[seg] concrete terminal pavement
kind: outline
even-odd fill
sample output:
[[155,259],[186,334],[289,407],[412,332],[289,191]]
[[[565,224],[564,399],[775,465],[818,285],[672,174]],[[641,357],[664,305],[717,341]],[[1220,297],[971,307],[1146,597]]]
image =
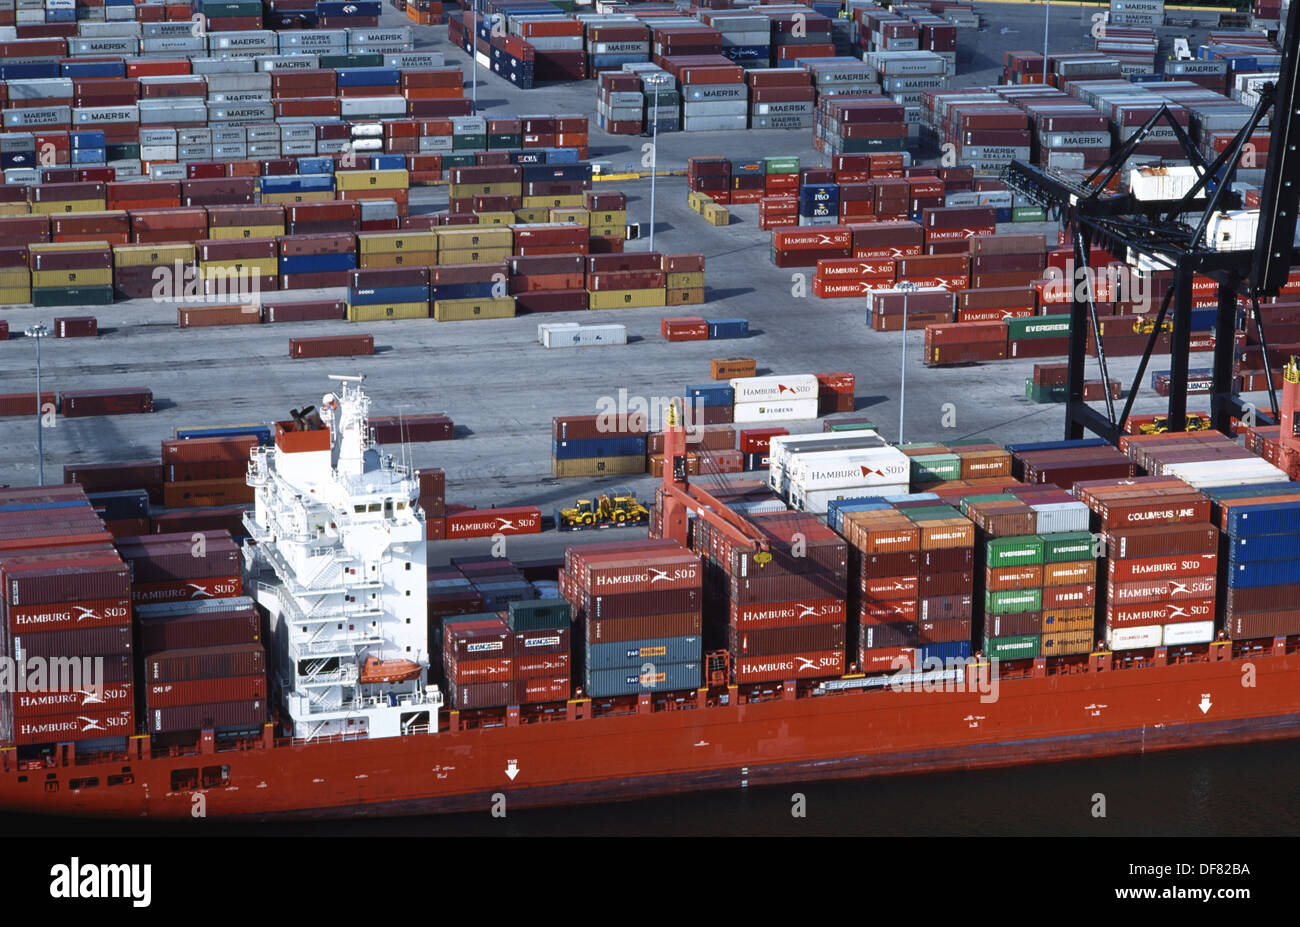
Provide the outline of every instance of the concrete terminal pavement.
[[[103,335],[93,339],[47,339],[43,346],[43,390],[142,385],[155,391],[155,414],[57,420],[45,435],[46,480],[59,483],[65,463],[158,457],[158,442],[178,427],[285,419],[289,408],[318,403],[332,373],[365,373],[375,415],[447,410],[457,424],[457,440],[391,449],[420,466],[441,466],[448,472],[448,501],[479,505],[539,504],[545,513],[598,485],[629,485],[649,495],[654,479],[553,480],[550,476],[550,419],[557,414],[595,414],[600,397],[680,395],[687,385],[708,382],[710,357],[753,355],[761,371],[784,373],[845,370],[857,376],[858,413],[873,417],[887,437],[897,437],[901,333],[872,332],[861,299],[827,300],[792,295],[799,272],[810,285],[811,271],[778,269],[769,261],[770,233],[757,228],[757,206],[734,207],[732,225],[717,229],[687,208],[685,178],[661,178],[657,190],[657,250],[705,252],[707,305],[522,316],[513,319],[455,323],[420,320],[359,324],[336,322],[178,329],[174,305],[137,300],[85,309],[98,317]],[[1022,388],[1034,361],[1012,361],[934,370],[921,365],[922,333],[908,333],[907,440],[940,440],[979,436],[1004,443],[1062,437],[1061,406],[1031,404]],[[808,132],[665,133],[659,137],[660,168],[683,166],[688,155],[796,155],[818,164]],[[479,98],[486,113],[594,112],[594,81],[523,91],[480,68]],[[536,325],[545,321],[616,322],[628,325],[629,345],[548,351],[536,343]],[[743,341],[666,343],[658,333],[662,315],[748,318],[752,335]],[[377,355],[355,359],[289,360],[289,336],[373,332]],[[0,451],[0,484],[35,484],[35,420],[6,419],[8,440]],[[34,350],[30,341],[15,338],[0,348],[0,393],[34,389]],[[990,27],[959,40],[967,56],[973,40],[985,59],[1009,39],[1012,47],[1032,47],[1028,25],[1017,35],[998,35],[990,6],[1021,19],[1037,9],[980,3]],[[642,137],[607,136],[595,127],[593,117],[591,157],[639,159]],[[611,183],[629,194],[629,221],[647,221],[649,180]],[[2,314],[14,329],[81,309],[6,308]],[[468,68],[468,56],[447,45],[445,27],[416,27],[420,47],[434,47]],[[421,188],[413,193],[415,212],[445,207],[446,188]],[[1129,383],[1137,358],[1119,358],[1111,373]],[[1165,402],[1146,389],[1134,409],[1159,411]],[[410,22],[386,8],[384,23]],[[820,429],[819,423],[794,423],[792,430]],[[1016,226],[1015,230],[1054,230],[1054,226]],[[628,243],[629,251],[648,248],[643,241]]]

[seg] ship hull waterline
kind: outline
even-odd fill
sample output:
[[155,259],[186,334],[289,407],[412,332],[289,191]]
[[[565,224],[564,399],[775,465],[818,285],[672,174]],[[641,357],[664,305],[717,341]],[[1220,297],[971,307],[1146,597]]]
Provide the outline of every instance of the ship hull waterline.
[[[502,794],[510,808],[643,798],[695,791],[839,778],[990,767],[1300,737],[1300,653],[1000,681],[997,701],[984,701],[980,692],[873,691],[460,731],[400,738],[346,741],[14,771],[0,774],[0,809],[12,812],[103,818],[192,819],[198,806],[211,819],[335,818],[488,811]],[[176,770],[227,766],[229,785],[200,790],[172,788]],[[106,776],[120,773],[129,768],[132,782],[106,786]],[[69,779],[99,778],[94,788],[69,789]],[[60,788],[50,792],[48,774],[55,773]]]

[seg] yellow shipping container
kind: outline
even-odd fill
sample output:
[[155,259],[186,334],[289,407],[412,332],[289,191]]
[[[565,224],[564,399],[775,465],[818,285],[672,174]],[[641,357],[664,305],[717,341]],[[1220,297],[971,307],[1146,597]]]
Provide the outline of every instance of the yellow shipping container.
[[703,304],[705,300],[703,287],[696,288],[669,288],[665,290],[666,298],[665,304],[669,306],[692,305]]
[[705,206],[713,203],[713,199],[706,194],[691,191],[688,195],[688,204],[693,211],[702,214]]
[[725,207],[712,202],[704,206],[702,213],[706,221],[715,226],[727,226],[730,222],[730,215],[729,210]]
[[1071,655],[1089,653],[1093,645],[1093,635],[1091,629],[1086,630],[1058,633],[1043,633],[1042,638],[1042,655],[1049,656]]
[[666,305],[665,289],[660,288],[599,291],[589,290],[589,308],[593,310],[635,307],[662,307]]
[[647,464],[645,455],[564,459],[552,459],[552,474],[554,478],[577,477],[591,477],[603,475],[621,475],[645,473]]
[[387,170],[353,171],[335,171],[335,190],[404,189],[409,187],[409,172],[404,169],[391,169]]
[[307,191],[303,192],[269,193],[261,194],[261,203],[266,204],[293,204],[297,203],[335,201],[335,195],[333,191]]
[[549,215],[551,211],[547,208],[522,208],[514,210],[514,212],[517,222],[526,224],[543,223],[550,221]]
[[534,196],[523,196],[522,208],[567,208],[583,207],[584,197],[581,193],[570,195]]
[[449,199],[469,199],[478,195],[522,196],[523,186],[521,182],[498,182],[494,183],[464,184],[449,184]]
[[430,307],[427,301],[421,302],[409,302],[379,305],[347,305],[345,317],[349,322],[368,322],[395,319],[428,319],[430,314]]
[[22,286],[0,286],[0,305],[17,305],[26,304],[31,302],[31,292],[30,287]]
[[0,216],[28,215],[31,211],[29,205],[24,202],[5,202],[0,204]]
[[93,212],[101,212],[107,209],[106,200],[102,199],[55,201],[31,203],[31,214],[45,214],[43,215]]
[[617,226],[593,226],[589,229],[591,237],[598,237],[622,239],[626,238],[626,225],[619,225]]
[[264,258],[199,262],[199,274],[201,279],[231,278],[237,276],[274,276],[279,274],[277,257]]
[[71,242],[51,242],[33,243],[28,245],[28,250],[30,254],[59,251],[104,249],[110,247],[108,241],[97,240],[95,241]]
[[565,207],[551,210],[551,221],[561,223],[571,223],[589,227],[591,215],[587,209]]
[[375,232],[358,234],[359,252],[363,254],[371,252],[430,251],[436,251],[438,247],[438,239],[434,231],[407,230],[392,232]]
[[509,211],[489,211],[475,213],[479,226],[508,226],[514,224],[516,219],[513,213]]
[[26,267],[0,268],[0,288],[8,288],[15,287],[26,288],[30,286],[30,270]]
[[214,240],[244,239],[273,237],[285,234],[284,224],[272,225],[243,226],[235,227],[214,227],[208,229],[208,238]]
[[32,272],[32,287],[108,286],[112,284],[112,268],[84,268],[72,270],[49,270]]
[[192,244],[173,244],[118,245],[113,247],[113,262],[115,267],[130,267],[160,265],[170,266],[179,260],[186,264],[194,262],[196,255],[196,247]]
[[486,248],[444,249],[439,251],[437,263],[442,266],[462,264],[474,264],[497,263],[507,261],[512,255],[512,247]]
[[590,220],[589,225],[593,228],[607,226],[623,228],[627,225],[627,214],[625,210],[619,211],[614,211],[594,212],[590,214]]
[[433,303],[433,317],[439,321],[456,321],[495,318],[508,318],[516,316],[514,297],[478,298],[438,300]]
[[704,272],[680,272],[676,273],[667,273],[666,278],[667,289],[679,288],[697,288],[705,286],[705,277]]
[[363,269],[402,267],[417,267],[432,266],[440,262],[438,252],[430,250],[412,250],[410,251],[374,251],[363,253],[359,256],[358,266]]
[[484,229],[468,227],[444,227],[436,230],[438,250],[455,249],[513,248],[513,232],[508,229]]

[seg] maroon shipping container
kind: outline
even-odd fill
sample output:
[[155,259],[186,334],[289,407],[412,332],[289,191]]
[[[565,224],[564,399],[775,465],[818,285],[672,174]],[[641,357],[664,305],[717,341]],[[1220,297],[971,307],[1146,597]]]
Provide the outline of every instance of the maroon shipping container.
[[132,649],[132,637],[131,628],[127,626],[30,633],[12,636],[13,656],[25,659],[32,657],[78,657],[115,656],[129,654]]
[[133,604],[137,605],[170,602],[196,601],[205,599],[238,596],[243,592],[241,576],[236,575],[223,577],[204,577],[185,580],[180,579],[149,583],[133,582],[131,596]]
[[930,621],[957,619],[971,619],[973,615],[973,596],[968,594],[924,597],[919,600],[918,619]]
[[1291,608],[1266,611],[1244,613],[1230,616],[1225,623],[1225,629],[1228,637],[1235,640],[1263,639],[1300,634],[1300,609]]
[[843,676],[845,669],[845,653],[843,649],[774,656],[741,656],[735,660],[735,678],[738,683],[749,683],[773,681],[792,681],[796,679]]
[[[1199,598],[1214,595],[1217,584],[1216,576],[1201,576],[1158,579],[1146,579],[1123,582],[1109,582],[1107,586],[1107,598],[1109,603],[1117,604],[1161,600],[1174,601]],[[1265,587],[1260,591],[1271,591],[1274,587]]]
[[239,728],[244,729],[259,728],[267,721],[267,701],[263,698],[252,700],[166,707],[150,707],[145,716],[145,725],[148,731],[153,734],[203,730],[211,728]]
[[783,654],[843,649],[845,639],[845,623],[830,623],[788,627],[778,627],[763,629],[747,629],[729,628],[729,646],[733,656],[769,656]]
[[699,635],[702,631],[702,619],[699,611],[612,618],[593,618],[588,614],[586,639],[589,644],[617,642],[640,639]]
[[522,679],[533,676],[542,676],[558,674],[569,674],[571,662],[569,653],[542,653],[517,656],[515,660],[515,678]]
[[1107,551],[1110,556],[1120,558],[1155,557],[1179,554],[1196,554],[1213,552],[1218,549],[1219,531],[1212,525],[1194,523],[1118,529],[1107,532]]
[[3,567],[5,585],[4,600],[9,606],[23,606],[37,604],[126,598],[130,593],[130,571],[115,555],[107,557],[88,555],[82,565],[66,564],[53,566],[31,563],[21,565],[7,564]]
[[18,745],[28,745],[97,739],[108,737],[127,737],[135,734],[135,720],[133,711],[129,710],[75,710],[67,714],[14,721],[14,742]]
[[567,701],[572,690],[570,676],[566,673],[549,673],[520,679],[515,683],[515,699],[520,704],[533,704],[557,701]]
[[61,715],[65,716],[84,711],[114,711],[129,710],[134,707],[134,685],[130,682],[120,682],[109,685],[104,685],[98,693],[91,692],[88,687],[82,691],[13,692],[11,702],[14,718],[27,719]]
[[289,356],[293,358],[318,358],[374,355],[374,342],[372,334],[293,338],[289,339]]
[[514,632],[514,653],[517,658],[532,656],[567,655],[569,651],[569,628]]
[[485,620],[461,621],[444,624],[443,660],[449,664],[458,660],[481,660],[491,658],[508,658],[514,656],[514,636],[504,620]]
[[1127,559],[1109,559],[1107,563],[1108,580],[1115,583],[1125,583],[1145,579],[1177,579],[1184,582],[1187,577],[1215,575],[1218,564],[1218,553],[1179,556]]
[[483,682],[450,686],[450,700],[453,707],[460,710],[507,706],[512,703],[515,697],[516,683],[512,681],[500,681],[498,682]]
[[65,418],[106,415],[148,413],[153,412],[153,395],[150,389],[140,387],[121,387],[123,388],[64,391],[60,393],[60,411]]
[[260,644],[241,644],[207,648],[196,648],[162,652],[146,656],[144,683],[149,684],[160,682],[175,682],[236,676],[264,675],[266,671],[265,652]]
[[376,442],[381,444],[402,443],[413,443],[452,440],[454,436],[454,423],[445,413],[425,413],[396,416],[370,416],[369,421]]
[[206,601],[202,603],[159,604],[140,606],[137,611],[140,646],[145,655],[162,651],[254,643],[261,641],[261,621],[250,600],[228,599]]
[[311,300],[291,302],[263,302],[263,322],[270,323],[342,320],[345,316],[346,304],[342,301]]
[[699,610],[701,606],[701,590],[697,588],[681,588],[672,590],[659,590],[649,594],[639,593],[604,595],[595,595],[579,592],[579,606],[589,617],[602,618],[617,618],[666,614]]
[[1177,601],[1123,604],[1108,603],[1105,616],[1107,626],[1112,629],[1191,621],[1212,621],[1215,614],[1215,600],[1210,598]]
[[846,584],[844,579],[821,573],[795,575],[741,578],[733,576],[730,581],[731,601],[742,604],[798,600],[808,598],[828,598],[845,596]]
[[843,623],[846,611],[844,598],[826,598],[801,602],[788,602],[744,604],[732,603],[730,607],[730,623],[733,628],[748,630],[759,630],[776,627],[789,627],[805,625]]
[[259,444],[258,438],[254,436],[236,435],[235,436],[203,437],[163,440],[161,444],[161,455],[164,465],[215,461],[234,462],[246,465],[249,460],[251,450]]
[[241,562],[239,550],[230,537],[221,533],[206,533],[202,553],[196,552],[194,541],[155,541],[142,538],[121,539],[118,544],[121,555],[128,565],[133,583],[152,583],[213,577],[236,576],[241,572]]
[[702,581],[703,571],[698,555],[690,554],[639,557],[612,563],[588,564],[579,580],[583,589],[593,593],[644,593],[667,589],[699,587]]
[[36,393],[25,393],[0,394],[0,417],[19,416],[35,416],[41,406],[53,407],[56,401],[56,394],[51,392],[43,392],[38,403]]
[[145,704],[149,709],[231,702],[243,702],[266,699],[267,680],[264,674],[177,682],[154,683],[145,686]]
[[61,338],[84,337],[94,337],[98,335],[97,318],[90,316],[80,316],[76,317],[55,317],[54,322],[54,336]]
[[21,606],[6,606],[7,629],[13,634],[62,630],[71,630],[87,627],[107,627],[130,624],[131,618],[131,604],[128,596],[113,599],[91,600]]
[[581,440],[610,437],[617,435],[645,435],[647,426],[646,416],[638,413],[627,415],[611,415],[605,416],[589,415],[556,417],[552,419],[552,436],[554,440]]

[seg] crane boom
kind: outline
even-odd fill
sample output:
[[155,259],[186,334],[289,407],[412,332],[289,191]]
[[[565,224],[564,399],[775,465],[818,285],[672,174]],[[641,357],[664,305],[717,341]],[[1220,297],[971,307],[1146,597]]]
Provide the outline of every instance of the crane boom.
[[662,485],[663,537],[676,539],[685,547],[687,536],[686,525],[688,512],[693,512],[726,537],[734,546],[751,551],[767,551],[769,542],[763,533],[708,492],[689,483],[684,432],[676,400],[668,408],[663,432],[664,442],[664,461]]

